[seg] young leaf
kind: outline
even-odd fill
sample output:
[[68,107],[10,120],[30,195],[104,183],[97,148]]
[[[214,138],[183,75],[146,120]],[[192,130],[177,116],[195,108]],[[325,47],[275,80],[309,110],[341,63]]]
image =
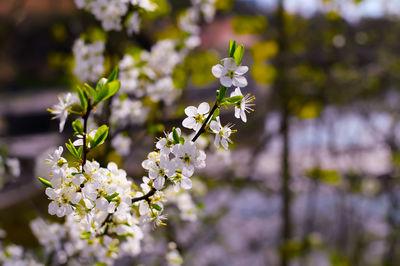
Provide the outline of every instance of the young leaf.
[[96,105],[102,101],[103,101],[114,95],[119,89],[120,87],[120,82],[117,80],[113,80],[115,81],[108,82],[103,85],[105,86],[99,87],[101,88],[97,91],[97,95],[94,100],[94,105]]
[[99,92],[104,86],[107,82],[108,80],[105,78],[101,78],[96,85],[96,91]]
[[214,112],[212,117],[212,121],[213,120],[217,119],[215,118],[218,117],[220,113],[219,108],[217,108]]
[[76,119],[76,120],[72,122],[72,126],[75,132],[76,133],[82,135],[83,133],[83,126],[80,120],[78,119]]
[[52,187],[51,183],[47,180],[40,177],[38,177],[38,179],[41,183],[47,187],[52,188]]
[[159,205],[155,204],[150,205],[153,206],[151,207],[157,210],[157,211],[161,211],[162,209]]
[[217,100],[219,101],[217,102],[222,102],[222,101],[224,98],[226,94],[227,88],[223,86],[220,86],[220,88]]
[[229,57],[234,57],[234,55],[236,47],[236,41],[234,41],[230,40],[229,43]]
[[87,94],[84,88],[80,88],[79,85],[77,88],[78,92],[78,96],[80,100],[82,110],[86,110],[88,105],[88,99]]
[[108,126],[106,125],[102,125],[102,126],[98,128],[96,133],[93,139],[91,140],[90,141],[90,148],[92,148],[92,149],[98,146],[104,142],[107,137],[108,133]]
[[107,201],[111,202],[111,200],[119,195],[119,193],[115,192],[113,194],[104,196],[107,200]]
[[241,63],[244,53],[244,49],[243,45],[239,45],[236,49],[233,56],[236,62],[236,65],[239,65]]
[[110,82],[109,81],[106,85],[108,93],[105,99],[102,100],[104,100],[112,96],[119,90],[120,86],[121,86],[120,81],[116,80]]
[[65,143],[65,145],[72,155],[76,158],[80,158],[79,154],[75,147],[72,143],[70,139],[69,140],[69,144],[67,143]]
[[109,77],[108,78],[108,82],[110,82],[116,80],[118,75],[118,67],[116,66],[113,70]]
[[90,95],[91,94],[93,99],[97,97],[97,93],[95,89],[90,86],[89,84],[85,83],[84,86],[90,91]]
[[228,98],[224,98],[222,102],[222,103],[231,104],[235,104],[239,102],[243,99],[243,96],[241,95],[237,95],[239,96],[233,96]]
[[81,146],[79,147],[77,153],[78,151],[78,158],[81,158],[82,156],[83,146]]
[[179,137],[178,133],[175,127],[174,126],[172,130],[173,134],[173,137],[175,144],[179,143],[180,138]]

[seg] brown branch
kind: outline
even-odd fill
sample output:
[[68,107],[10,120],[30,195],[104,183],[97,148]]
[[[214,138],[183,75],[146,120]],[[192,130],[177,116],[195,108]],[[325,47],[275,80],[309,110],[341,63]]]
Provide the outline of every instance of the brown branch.
[[87,144],[87,126],[88,120],[92,107],[90,103],[88,103],[88,106],[84,116],[83,117],[84,122],[83,127],[84,127],[83,138],[83,150],[82,161],[83,159],[82,166],[82,171],[83,173],[83,168],[86,162],[87,155],[88,151]]

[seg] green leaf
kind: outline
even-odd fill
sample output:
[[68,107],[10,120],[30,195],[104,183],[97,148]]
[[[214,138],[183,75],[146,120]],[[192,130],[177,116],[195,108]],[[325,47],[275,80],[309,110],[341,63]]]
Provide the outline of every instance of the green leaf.
[[78,158],[81,158],[82,156],[83,146],[81,146],[79,147],[77,153],[78,151]]
[[80,157],[78,152],[75,147],[72,143],[70,139],[69,140],[69,144],[67,143],[65,143],[65,145],[70,152],[74,157],[79,159]]
[[183,145],[185,143],[185,139],[182,137],[179,138],[179,143]]
[[83,127],[83,126],[80,120],[78,119],[76,119],[76,120],[72,122],[72,126],[75,132],[78,134],[82,135],[84,130]]
[[215,118],[219,116],[220,112],[219,108],[218,108],[214,111],[212,119],[213,120],[217,119]]
[[108,76],[108,80],[106,81],[110,82],[116,80],[118,75],[118,67],[116,66],[113,70],[109,77]]
[[100,86],[98,92],[97,90],[97,95],[94,99],[94,105],[96,105],[102,101],[103,101],[114,95],[119,89],[120,87],[120,81],[116,80],[110,82],[108,82],[103,85],[105,86]]
[[102,125],[102,126],[98,128],[96,133],[93,139],[91,140],[90,141],[90,148],[92,149],[98,146],[104,142],[107,137],[108,133],[108,129],[109,129],[107,125]]
[[41,183],[47,187],[52,188],[52,187],[51,183],[47,180],[40,177],[38,177],[38,179]]
[[98,93],[104,86],[107,82],[108,80],[105,78],[101,78],[96,85],[96,92]]
[[222,86],[220,86],[220,89],[218,94],[217,99],[219,103],[222,102],[222,101],[225,97],[227,89],[226,87]]
[[236,62],[236,65],[239,65],[241,63],[244,53],[244,49],[243,45],[239,45],[235,50],[234,54],[233,56]]
[[84,85],[89,91],[92,96],[92,98],[96,98],[97,97],[97,93],[95,89],[90,86],[89,84],[85,83]]
[[108,93],[106,98],[113,96],[119,89],[121,85],[120,82],[121,81],[116,80],[114,81],[108,82],[106,85]]
[[78,92],[78,96],[80,100],[82,110],[86,111],[88,104],[88,96],[86,90],[83,88],[77,87]]
[[222,102],[223,103],[231,104],[235,104],[239,102],[243,99],[243,96],[241,95],[237,96],[233,96],[228,98],[224,98]]
[[151,207],[157,210],[157,211],[161,211],[162,209],[159,205],[155,204],[150,205],[153,206]]
[[175,127],[173,127],[172,132],[173,138],[175,142],[175,144],[179,143],[180,141],[180,139],[177,131]]
[[119,195],[120,194],[116,192],[112,193],[114,194],[103,196],[108,200],[106,201],[112,202],[110,201]]
[[234,57],[234,55],[236,47],[236,41],[234,41],[230,40],[229,43],[229,57]]

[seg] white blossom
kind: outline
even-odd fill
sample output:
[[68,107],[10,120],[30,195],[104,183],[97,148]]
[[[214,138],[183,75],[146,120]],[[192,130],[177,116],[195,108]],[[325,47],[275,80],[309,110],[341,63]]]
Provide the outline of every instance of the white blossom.
[[103,54],[105,46],[105,43],[102,41],[98,41],[91,43],[84,44],[86,43],[80,38],[75,41],[73,46],[73,50],[75,61],[75,66],[73,72],[78,77],[81,82],[94,82],[98,80],[104,71],[104,58]]
[[233,58],[229,57],[222,60],[223,64],[224,65],[218,64],[212,67],[212,73],[215,77],[220,79],[221,84],[226,87],[231,87],[232,85],[238,87],[243,87],[247,86],[247,82],[246,78],[241,75],[245,74],[248,70],[248,66],[237,66],[235,61]]
[[157,102],[161,100],[163,100],[167,105],[171,105],[174,100],[181,94],[181,90],[175,89],[172,79],[170,76],[168,76],[158,80],[153,84],[149,85],[147,89],[147,92],[150,97],[152,101]]
[[116,151],[119,155],[124,156],[128,155],[130,151],[130,147],[132,142],[130,138],[127,136],[122,135],[124,134],[118,134],[113,138],[112,139],[111,144],[112,146]]
[[232,132],[231,128],[228,126],[224,126],[224,127],[221,125],[219,117],[217,117],[216,120],[211,121],[210,125],[210,129],[216,134],[214,144],[217,148],[220,146],[220,143],[227,151],[229,143],[233,143],[232,142],[229,138]]
[[182,125],[187,128],[192,129],[197,132],[201,127],[204,119],[205,119],[210,109],[209,104],[205,102],[203,102],[197,108],[193,106],[186,107],[185,109],[185,113],[188,117],[183,120]]
[[76,95],[71,93],[67,93],[59,96],[58,97],[59,102],[51,108],[54,108],[52,109],[48,109],[51,113],[51,114],[55,115],[53,119],[60,119],[59,128],[59,132],[62,132],[71,107],[73,104],[77,103],[78,99]]
[[[253,111],[252,106],[256,105],[253,103],[252,102],[254,101],[255,97],[250,95],[250,94],[245,95],[243,98],[235,107],[235,116],[236,118],[240,118],[243,122],[247,122],[246,112],[249,113]],[[230,97],[237,96],[243,96],[239,87],[237,87],[234,92],[231,93]]]
[[139,33],[140,29],[141,20],[138,12],[134,12],[128,19],[126,24],[128,36],[129,34],[130,36],[134,33]]

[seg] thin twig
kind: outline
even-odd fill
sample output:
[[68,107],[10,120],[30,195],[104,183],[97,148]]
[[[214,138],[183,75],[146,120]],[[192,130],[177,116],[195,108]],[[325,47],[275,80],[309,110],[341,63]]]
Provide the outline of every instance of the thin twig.
[[218,102],[216,102],[213,107],[211,111],[204,122],[203,123],[200,129],[194,137],[193,136],[192,142],[195,142],[198,138],[205,130],[205,126],[206,126],[208,122],[211,118],[218,107]]

